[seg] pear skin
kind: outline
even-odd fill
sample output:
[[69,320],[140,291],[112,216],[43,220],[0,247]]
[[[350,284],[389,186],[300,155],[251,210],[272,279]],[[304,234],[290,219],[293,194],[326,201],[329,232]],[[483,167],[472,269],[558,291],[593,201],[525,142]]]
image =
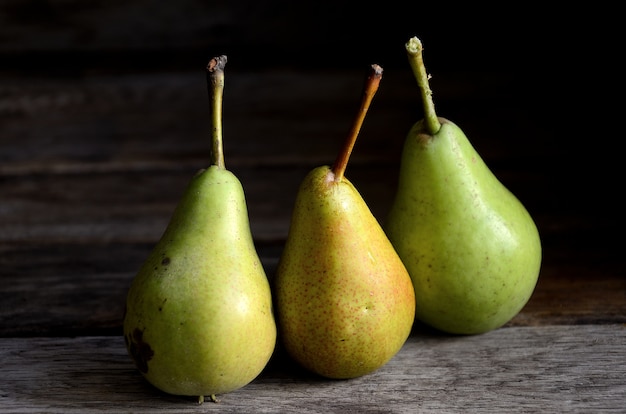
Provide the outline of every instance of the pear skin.
[[[500,327],[512,319],[524,306],[530,298],[537,283],[541,264],[541,243],[537,227],[523,204],[499,181],[473,147],[461,129],[449,120],[436,116],[422,63],[411,60],[412,64],[422,70],[417,75],[426,105],[426,117],[415,124],[406,137],[401,158],[397,191],[384,227],[411,276],[415,290],[416,304],[416,318],[440,330],[455,334],[479,334]],[[407,52],[421,55],[421,42],[416,49],[414,37],[407,45]]]
[[197,396],[200,404],[207,395],[216,402],[216,395],[231,392],[246,385],[257,377],[268,363],[275,349],[277,335],[270,285],[254,246],[243,187],[237,177],[225,168],[222,149],[221,118],[221,97],[223,89],[223,67],[226,62],[226,55],[211,60],[207,68],[207,76],[210,86],[213,122],[212,165],[196,174],[184,192],[163,234],[132,281],[127,296],[123,330],[127,349],[138,369],[148,382],[166,393],[185,396]]
[[416,314],[417,318],[443,331],[466,334],[486,332],[505,324],[522,309],[533,293],[538,277],[541,260],[541,249],[537,228],[524,206],[494,176],[471,146],[462,131],[451,122],[441,118],[441,130],[433,137],[420,131],[420,124],[416,125],[410,133],[403,150],[397,196],[387,219],[386,229],[390,239],[411,274],[416,294]]
[[382,229],[357,191],[346,178],[337,184],[329,167],[318,167],[309,173],[301,185],[295,202],[289,234],[276,274],[275,291],[279,329],[285,347],[293,358],[306,368],[325,377],[341,379],[362,376],[375,370],[387,363],[401,348],[408,337],[414,320],[415,300],[410,278],[403,264]]
[[246,205],[241,184],[231,172],[212,165],[194,177],[176,209],[164,234],[138,272],[128,292],[127,307],[124,323],[124,335],[130,353],[144,377],[158,388],[170,394],[193,396],[223,394],[242,387],[254,379],[266,365],[273,352],[276,340],[276,327],[273,317],[269,283],[255,249],[249,228]]
[[373,64],[373,73],[368,79],[361,108],[350,134],[332,167],[324,166],[315,168],[305,177],[298,190],[286,242],[277,269],[273,284],[279,333],[285,348],[292,358],[311,371],[325,377],[337,379],[353,378],[367,374],[385,365],[401,348],[409,336],[414,321],[415,303],[414,291],[408,272],[378,222],[357,190],[343,174],[350,154],[367,109],[382,75],[382,68]]

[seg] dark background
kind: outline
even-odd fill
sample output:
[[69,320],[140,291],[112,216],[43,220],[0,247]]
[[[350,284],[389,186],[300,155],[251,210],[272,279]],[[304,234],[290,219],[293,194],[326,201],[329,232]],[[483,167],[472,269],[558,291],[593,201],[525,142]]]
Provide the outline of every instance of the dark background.
[[[577,222],[559,235],[566,240],[571,231],[597,249],[619,249],[620,244],[609,241],[621,228],[622,156],[622,76],[618,65],[622,52],[619,13],[596,2],[552,8],[546,4],[525,2],[494,5],[387,1],[372,3],[329,1],[306,2],[276,1],[214,1],[184,0],[173,2],[149,0],[120,1],[4,0],[0,2],[0,101],[0,160],[6,169],[25,161],[37,164],[37,153],[22,149],[42,145],[38,132],[27,132],[33,120],[19,110],[22,100],[13,83],[36,85],[42,81],[78,83],[97,75],[142,77],[156,73],[201,72],[211,56],[228,54],[228,73],[270,73],[276,70],[319,74],[342,70],[355,71],[377,62],[386,69],[380,93],[384,97],[386,84],[413,86],[403,46],[409,37],[417,35],[422,39],[438,112],[461,125],[488,163],[533,211],[576,217]],[[76,161],[98,160],[97,149],[71,150],[38,147],[41,152]],[[413,107],[398,107],[416,121],[421,115],[417,99]],[[534,177],[532,187],[523,187],[509,174]],[[408,116],[406,124],[388,126],[391,133],[409,130]],[[326,113],[309,114],[323,126]],[[542,232],[549,235],[551,222],[544,218]],[[80,125],[85,131],[101,127],[96,123]],[[197,92],[180,89],[181,94]]]
[[[620,115],[622,80],[618,78],[622,35],[617,10],[596,3],[550,9],[543,3],[512,3],[499,7],[478,4],[454,5],[438,2],[410,2],[388,1],[363,5],[334,1],[299,2],[281,1],[213,1],[185,0],[174,2],[150,0],[117,1],[3,0],[0,4],[0,73],[42,77],[79,77],[98,72],[141,73],[170,70],[193,70],[204,66],[211,55],[229,54],[228,70],[233,71],[267,71],[282,67],[304,70],[352,69],[379,62],[387,71],[405,70],[407,65],[403,45],[409,37],[418,35],[424,43],[427,68],[436,78],[448,73],[464,74],[468,87],[489,76],[510,75],[511,82],[499,97],[503,104],[529,113],[528,123],[553,130],[564,155],[557,162],[567,162],[567,154],[583,147],[582,153],[606,156],[613,151],[594,152],[597,146],[605,147],[617,142],[620,131],[604,128],[611,115]],[[469,108],[447,108],[448,102],[437,102],[450,117]],[[484,99],[478,87],[473,92],[477,103]],[[581,164],[576,170],[587,169]]]

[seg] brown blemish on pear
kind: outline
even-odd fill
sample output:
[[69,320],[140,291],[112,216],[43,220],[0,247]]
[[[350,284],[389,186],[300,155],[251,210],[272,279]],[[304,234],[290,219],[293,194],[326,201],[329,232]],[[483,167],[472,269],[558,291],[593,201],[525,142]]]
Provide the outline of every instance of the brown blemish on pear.
[[141,373],[146,374],[148,371],[148,363],[154,355],[154,352],[148,343],[144,342],[143,337],[143,331],[136,327],[132,333],[133,334],[125,335],[125,342],[129,353],[136,366]]

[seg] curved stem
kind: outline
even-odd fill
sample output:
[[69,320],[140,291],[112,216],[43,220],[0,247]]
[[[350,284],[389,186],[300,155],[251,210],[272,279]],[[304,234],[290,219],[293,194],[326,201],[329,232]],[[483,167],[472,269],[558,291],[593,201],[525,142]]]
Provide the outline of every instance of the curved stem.
[[349,158],[370,105],[373,98],[378,89],[383,72],[383,68],[378,65],[373,64],[364,86],[363,93],[359,110],[355,118],[349,133],[332,167],[335,182],[340,182],[343,178]]
[[212,124],[212,129],[211,133],[212,141],[211,164],[217,166],[222,169],[225,169],[222,138],[222,107],[224,84],[224,67],[227,61],[227,56],[221,55],[210,60],[206,68],[207,72],[207,82],[209,97],[210,109]]
[[429,81],[430,77],[427,72],[423,60],[422,53],[423,49],[421,41],[416,37],[412,37],[405,45],[411,68],[416,79],[421,92],[422,101],[424,108],[424,119],[425,125],[430,135],[434,135],[439,131],[441,124],[436,114],[432,97],[432,92],[429,85]]

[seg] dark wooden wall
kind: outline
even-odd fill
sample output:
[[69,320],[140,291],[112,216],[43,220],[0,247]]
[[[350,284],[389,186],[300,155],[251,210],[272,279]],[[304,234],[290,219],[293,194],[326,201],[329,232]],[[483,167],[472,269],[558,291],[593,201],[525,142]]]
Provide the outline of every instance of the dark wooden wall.
[[[355,112],[366,67],[373,62],[385,67],[384,79],[366,120],[347,173],[380,219],[386,213],[393,190],[400,147],[408,128],[421,117],[416,85],[407,65],[403,44],[414,34],[422,38],[439,114],[459,124],[497,175],[526,204],[541,230],[545,251],[544,274],[550,276],[558,265],[580,278],[622,274],[622,121],[617,17],[617,12],[587,5],[552,8],[528,2],[498,6],[389,1],[367,4],[332,2],[156,0],[107,1],[39,0],[4,0],[0,2],[0,274],[4,285],[20,282],[0,302],[3,335],[106,329],[118,332],[124,292],[133,273],[162,230],[190,175],[208,162],[208,113],[204,68],[210,56],[228,54],[224,115],[226,163],[239,175],[247,190],[253,233],[271,273],[286,233],[295,190],[304,173],[315,165],[331,162]],[[549,283],[529,311],[542,316],[542,305],[557,297],[569,304]],[[90,288],[91,295],[72,296],[72,280]],[[593,320],[593,309],[582,310],[577,321]],[[52,320],[42,309],[50,306],[59,312]],[[620,295],[607,303],[619,308]],[[95,315],[78,314],[94,307]],[[517,321],[532,324],[532,318]]]

